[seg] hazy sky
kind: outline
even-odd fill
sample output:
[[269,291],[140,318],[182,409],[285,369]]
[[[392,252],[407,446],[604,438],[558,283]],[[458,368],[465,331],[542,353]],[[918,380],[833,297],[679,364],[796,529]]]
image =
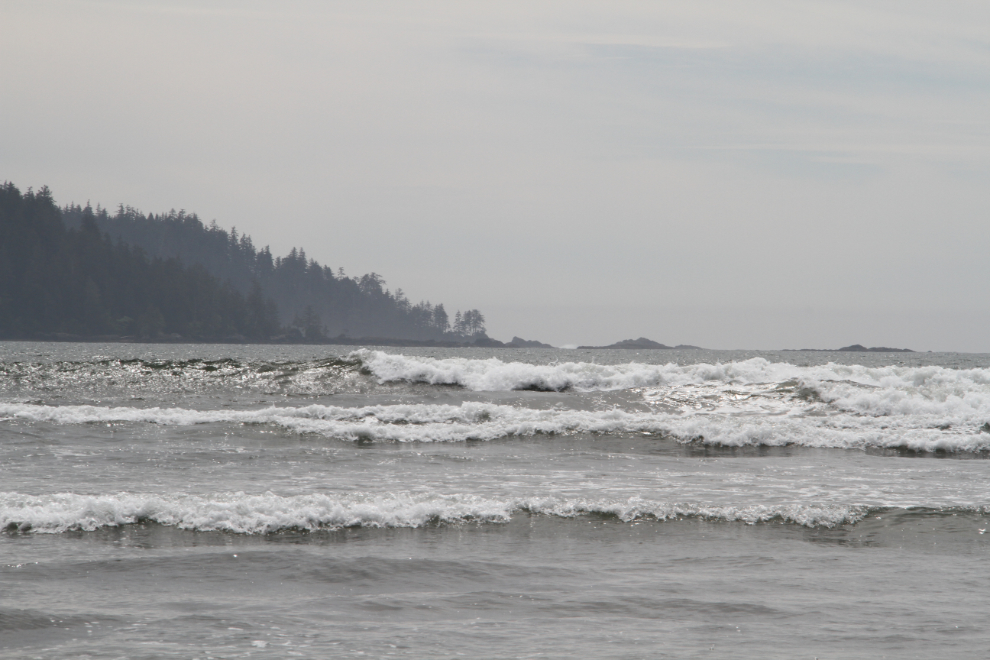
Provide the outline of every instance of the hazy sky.
[[313,259],[355,275],[375,270],[414,299],[444,302],[449,311],[477,306],[486,314],[490,335],[507,341],[513,334],[555,343],[607,343],[632,336],[718,348],[834,347],[856,342],[936,350],[990,351],[990,2],[627,1],[499,2],[240,2],[0,0],[0,177],[24,188],[50,185],[58,203],[128,204],[153,213],[180,208],[237,228],[279,254],[301,245]]

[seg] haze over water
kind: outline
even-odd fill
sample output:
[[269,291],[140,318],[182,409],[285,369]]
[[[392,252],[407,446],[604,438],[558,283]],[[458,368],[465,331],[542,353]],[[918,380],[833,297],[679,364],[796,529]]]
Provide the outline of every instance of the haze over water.
[[0,347],[0,652],[10,658],[366,657],[727,657],[975,657],[990,645],[986,631],[990,426],[990,355],[446,349],[360,349],[332,347],[52,344],[8,342]]
[[26,189],[49,185],[59,204],[137,207],[146,214],[186,209],[286,256],[295,247],[325,266],[353,275],[374,272],[416,300],[485,312],[491,337],[536,339],[553,345],[606,344],[631,336],[718,348],[834,348],[854,343],[940,351],[989,352],[990,298],[990,185],[990,4],[979,2],[769,0],[533,2],[245,0],[7,0],[0,16],[0,85],[3,90],[0,177]]

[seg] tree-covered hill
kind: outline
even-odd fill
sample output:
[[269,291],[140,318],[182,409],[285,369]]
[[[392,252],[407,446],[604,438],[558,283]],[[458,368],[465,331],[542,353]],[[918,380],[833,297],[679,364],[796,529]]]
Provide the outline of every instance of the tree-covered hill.
[[[166,214],[143,214],[135,209],[121,206],[113,215],[98,207],[94,215],[97,226],[115,240],[139,247],[152,257],[178,259],[185,264],[202,266],[211,274],[245,294],[257,283],[263,294],[277,301],[280,321],[288,326],[300,328],[307,336],[385,337],[397,339],[465,342],[485,335],[484,316],[477,310],[456,313],[451,319],[442,304],[434,306],[429,302],[411,303],[400,289],[393,293],[386,289],[384,280],[375,273],[352,278],[307,258],[304,249],[293,249],[285,257],[273,257],[268,247],[256,249],[250,236],[238,234],[236,228],[228,232],[214,222],[207,226],[194,214],[172,211]],[[72,204],[62,209],[67,226],[78,226],[87,209]]]
[[294,249],[285,257],[273,257],[268,248],[256,249],[250,237],[202,223],[194,213],[146,214],[121,206],[113,216],[104,209],[71,205],[59,209],[47,187],[24,193],[8,182],[0,190],[0,337],[86,336],[131,336],[148,339],[168,335],[196,340],[238,339],[326,341],[329,337],[372,337],[419,341],[468,342],[486,338],[483,314],[473,309],[450,318],[442,304],[411,303],[400,289],[392,294],[377,273],[351,278],[307,258],[303,249]]
[[126,336],[149,339],[177,335],[195,340],[267,339],[280,331],[276,306],[255,286],[247,296],[218,280],[201,267],[187,267],[175,259],[148,258],[140,249],[113,242],[99,232],[92,211],[83,211],[77,229],[67,229],[47,187],[22,194],[13,184],[7,183],[0,187],[0,337],[15,338]]

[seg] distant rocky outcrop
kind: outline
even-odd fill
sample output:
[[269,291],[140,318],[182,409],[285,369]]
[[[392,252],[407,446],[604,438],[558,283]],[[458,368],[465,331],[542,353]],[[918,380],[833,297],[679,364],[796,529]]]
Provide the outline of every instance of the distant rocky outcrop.
[[[868,347],[858,344],[848,346],[837,349],[818,349],[804,348],[796,350],[811,352],[916,352],[911,349],[901,348],[879,347]],[[787,350],[794,350],[792,349],[784,349]]]
[[640,338],[623,340],[607,346],[579,346],[578,349],[699,349],[699,347],[690,345],[680,345],[672,347],[651,340],[641,336]]
[[904,349],[885,347],[872,347],[868,348],[859,344],[855,344],[850,346],[839,348],[838,351],[855,352],[914,352],[913,350],[904,348]]
[[505,344],[506,347],[517,348],[553,348],[553,346],[534,340],[525,340],[519,337],[514,336],[511,341]]
[[506,347],[506,344],[500,341],[491,338],[486,335],[482,335],[466,346],[471,346],[493,348],[501,348]]

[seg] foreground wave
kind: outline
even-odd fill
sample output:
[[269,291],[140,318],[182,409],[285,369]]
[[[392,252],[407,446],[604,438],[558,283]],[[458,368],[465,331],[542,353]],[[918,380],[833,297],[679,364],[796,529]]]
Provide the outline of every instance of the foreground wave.
[[[0,492],[0,529],[9,532],[59,533],[71,531],[87,531],[149,522],[189,530],[260,534],[291,530],[315,531],[359,527],[382,528],[413,528],[441,524],[476,523],[504,523],[518,514],[569,518],[592,515],[611,517],[623,522],[664,521],[692,518],[716,522],[741,522],[751,524],[773,522],[790,523],[814,528],[853,524],[870,515],[891,510],[887,507],[832,504],[752,504],[735,506],[697,503],[660,502],[635,498],[620,500],[549,497],[488,498],[471,495],[426,495],[409,493],[281,496],[272,493],[250,494],[239,492],[207,495],[126,493],[102,495],[56,494],[37,496]],[[960,508],[913,508],[918,512],[961,512],[987,514],[988,506]]]

